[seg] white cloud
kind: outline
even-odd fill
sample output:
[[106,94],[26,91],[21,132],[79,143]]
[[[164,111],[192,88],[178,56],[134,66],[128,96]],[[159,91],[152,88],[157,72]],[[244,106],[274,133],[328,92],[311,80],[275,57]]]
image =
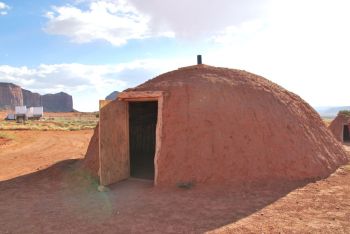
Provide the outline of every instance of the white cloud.
[[[217,66],[223,66],[244,69],[264,76],[298,94],[312,105],[348,105],[350,101],[347,88],[350,84],[348,64],[350,53],[350,2],[346,0],[250,0],[246,1],[234,0],[203,0],[199,1],[177,0],[75,0],[77,5],[57,6],[47,13],[48,21],[45,30],[50,33],[68,36],[74,41],[79,43],[104,40],[116,45],[121,45],[132,39],[140,39],[162,35],[191,38],[194,45],[203,38],[208,40],[208,48],[202,48],[204,63]],[[193,64],[193,58],[178,58],[166,61],[158,59],[128,63],[121,65],[90,66],[78,64],[49,65],[45,68],[41,67],[34,69],[34,75],[28,75],[33,69],[16,68],[24,75],[17,76],[16,80],[29,83],[34,89],[38,78],[56,81],[42,86],[39,91],[58,83],[57,89],[64,87],[83,97],[83,93],[93,93],[93,95],[85,95],[85,99],[92,103],[105,96],[111,91],[133,86],[157,74],[182,66]],[[88,106],[81,97],[82,106]],[[117,80],[123,83],[113,83]],[[59,77],[63,77],[62,83]]]
[[10,8],[8,5],[3,2],[0,2],[0,15],[7,15],[8,14],[7,10],[11,9]]
[[129,0],[137,9],[150,17],[150,24],[153,30],[155,31],[167,29],[173,31],[177,37],[194,39],[192,38],[204,38],[224,29],[226,27],[232,25],[237,25],[243,22],[257,18],[261,16],[265,9],[265,3],[271,0],[215,0],[217,1],[209,0],[153,0]]
[[3,2],[0,2],[0,10],[7,9],[9,8],[9,6]]
[[81,9],[77,6],[68,5],[64,6],[57,6],[53,7],[52,11],[46,13],[46,16],[49,20],[44,30],[48,33],[52,34],[63,35],[71,38],[73,42],[80,43],[84,43],[91,42],[95,40],[104,40],[116,46],[124,45],[128,40],[135,39],[142,39],[154,36],[173,36],[170,32],[163,31],[156,34],[151,33],[149,26],[149,17],[141,13],[125,0],[112,1],[106,0],[104,1],[92,1],[88,3],[88,9],[84,10]]
[[220,31],[228,26],[238,24],[248,20],[254,19],[260,16],[264,9],[264,3],[271,0],[247,0],[243,1],[237,0],[218,0],[214,2],[211,0],[191,1],[185,0],[179,0],[175,1],[171,0],[93,0],[76,0],[74,5],[56,6],[50,11],[45,14],[48,20],[45,30],[47,33],[67,36],[74,42],[81,43],[85,43],[97,40],[105,40],[116,46],[124,45],[128,40],[156,37],[200,38],[204,38]]
[[350,53],[350,30],[350,17],[348,13],[350,9],[350,2],[345,0],[328,1],[324,0],[294,1],[276,1],[269,4],[267,16],[255,21],[243,23],[239,25],[228,27],[219,34],[212,38],[216,45],[215,49],[209,49],[207,55],[212,63],[230,67],[235,67],[245,69],[263,75],[299,95],[314,106],[331,105],[349,105],[350,99],[347,89],[350,85],[348,64]]

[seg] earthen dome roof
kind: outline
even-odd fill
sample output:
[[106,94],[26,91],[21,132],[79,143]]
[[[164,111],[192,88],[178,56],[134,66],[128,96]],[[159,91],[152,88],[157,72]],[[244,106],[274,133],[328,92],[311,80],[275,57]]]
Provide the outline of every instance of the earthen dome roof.
[[327,176],[337,168],[348,160],[347,155],[340,143],[336,140],[312,107],[295,94],[260,76],[241,70],[214,67],[203,65],[197,65],[176,70],[161,75],[125,92],[140,91],[165,91],[162,124],[162,147],[158,164],[159,184],[165,183],[191,180],[206,183],[224,181],[240,183],[246,181],[301,180],[307,178],[317,178]]

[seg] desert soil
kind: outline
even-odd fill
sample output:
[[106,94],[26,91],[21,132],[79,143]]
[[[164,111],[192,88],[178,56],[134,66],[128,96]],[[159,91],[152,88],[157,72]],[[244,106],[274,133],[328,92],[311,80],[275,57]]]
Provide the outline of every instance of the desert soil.
[[1,138],[0,136],[0,146],[7,144],[10,140],[5,138]]
[[132,179],[113,185],[108,192],[97,192],[97,180],[79,168],[79,161],[84,155],[92,131],[55,132],[11,131],[15,136],[14,140],[0,146],[0,233],[201,233],[205,232],[228,233],[350,233],[350,165],[342,167],[326,179],[318,181],[309,181],[259,186],[230,187],[219,184],[215,187],[197,186],[188,190],[173,188],[154,188],[151,182]]
[[9,134],[15,138],[14,140],[10,140],[4,139],[0,140],[0,181],[10,179],[46,168],[57,162],[68,159],[74,159],[83,158],[85,154],[87,145],[91,137],[93,130],[75,131],[24,131],[0,131]]

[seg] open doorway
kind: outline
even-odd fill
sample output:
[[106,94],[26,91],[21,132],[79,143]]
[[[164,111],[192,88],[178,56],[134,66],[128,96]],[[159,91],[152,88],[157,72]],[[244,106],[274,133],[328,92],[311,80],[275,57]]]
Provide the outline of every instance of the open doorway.
[[129,133],[130,155],[130,173],[131,177],[154,180],[154,161],[156,142],[156,127],[157,123],[158,101],[145,101],[143,102],[129,102]]
[[349,125],[344,125],[343,128],[343,142],[350,142],[350,138]]

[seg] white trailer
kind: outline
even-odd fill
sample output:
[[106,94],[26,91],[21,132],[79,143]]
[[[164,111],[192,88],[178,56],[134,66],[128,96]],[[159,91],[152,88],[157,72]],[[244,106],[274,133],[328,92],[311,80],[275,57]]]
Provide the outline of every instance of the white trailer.
[[28,116],[28,118],[30,118],[39,119],[43,117],[43,108],[42,106],[40,107],[33,107],[29,108],[31,117]]
[[9,113],[6,118],[6,120],[15,120],[16,118],[15,119],[15,114]]
[[34,118],[33,117],[33,107],[31,107],[27,109],[26,115],[28,119]]
[[16,106],[15,109],[15,114],[18,115],[26,115],[27,111],[27,107],[25,106]]
[[27,107],[25,106],[16,106],[15,109],[15,115],[17,122],[25,122],[25,121],[27,118]]
[[22,122],[28,119],[39,119],[43,117],[43,108],[42,106],[38,107],[31,107],[27,109],[27,107],[25,106],[16,106],[15,109],[15,117],[17,121],[18,122]]

